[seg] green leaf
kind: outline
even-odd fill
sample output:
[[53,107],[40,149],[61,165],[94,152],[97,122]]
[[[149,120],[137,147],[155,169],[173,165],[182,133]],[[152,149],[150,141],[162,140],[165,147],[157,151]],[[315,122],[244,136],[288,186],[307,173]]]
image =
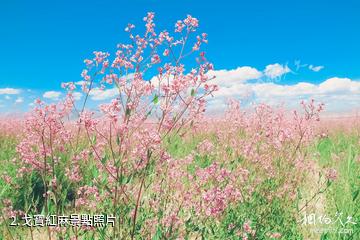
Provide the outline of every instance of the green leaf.
[[46,209],[45,211],[46,207],[45,204],[42,209],[40,214],[43,215],[45,215]]
[[329,179],[327,182],[327,187],[331,186],[332,183]]
[[159,102],[159,97],[156,93],[153,99],[153,103],[156,104]]
[[120,138],[118,134],[117,134],[116,138],[116,142],[119,147],[120,144]]
[[100,175],[99,174],[98,168],[94,167],[92,170],[93,177],[96,178]]
[[132,180],[133,176],[134,175],[130,175],[127,179],[126,184],[127,184]]
[[101,160],[102,164],[105,164],[107,161],[107,156],[105,154],[104,158],[103,156]]
[[147,115],[147,117],[151,115],[152,113],[152,111],[150,109],[147,113],[146,117]]
[[96,134],[94,134],[91,138],[91,144],[94,145],[96,144]]
[[0,194],[0,198],[3,196],[1,195],[5,195],[3,194],[11,187],[9,185],[5,185],[5,186],[2,190]]
[[191,91],[191,95],[192,97],[195,96],[195,90],[193,88]]
[[132,109],[127,108],[126,111],[126,116],[130,116],[131,110]]
[[352,194],[353,201],[355,201],[359,194],[360,190],[359,188],[358,190],[357,190],[354,192]]
[[159,227],[157,227],[157,230],[155,234],[152,239],[153,240],[158,240],[162,239],[163,234],[161,228]]

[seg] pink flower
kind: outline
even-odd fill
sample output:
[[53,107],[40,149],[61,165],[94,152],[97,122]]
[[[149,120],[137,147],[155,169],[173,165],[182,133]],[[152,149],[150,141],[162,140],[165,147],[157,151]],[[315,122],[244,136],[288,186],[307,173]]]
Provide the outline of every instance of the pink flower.
[[338,175],[336,169],[331,168],[327,170],[326,174],[326,178],[331,181],[335,181],[337,179]]
[[209,154],[213,151],[214,147],[214,145],[210,141],[206,139],[207,140],[205,140],[199,144],[197,148],[201,155],[202,154]]
[[130,32],[131,30],[131,29],[135,28],[135,25],[131,24],[128,24],[126,28],[125,29],[126,32]]
[[160,62],[160,58],[159,55],[156,54],[152,56],[151,61],[152,64],[155,64]]
[[256,234],[255,229],[254,231],[251,227],[251,222],[249,221],[245,221],[243,225],[243,228],[245,232],[253,236],[255,236],[255,232]]
[[187,15],[187,18],[183,21],[185,24],[185,25],[194,29],[198,27],[199,23],[198,19],[194,18],[190,15]]
[[2,177],[4,181],[6,184],[10,184],[12,180],[12,178],[8,175],[3,175]]
[[149,34],[147,33],[152,33],[152,35],[155,35],[154,30],[155,25],[153,21],[155,14],[152,12],[148,12],[146,17],[143,18],[143,19],[146,23],[146,33],[145,35]]
[[230,231],[235,228],[235,224],[232,223],[228,225],[228,230]]
[[96,51],[93,52],[95,56],[94,61],[98,64],[99,64],[106,60],[106,59],[110,54],[106,52]]
[[163,53],[163,56],[168,56],[170,51],[168,50],[170,49],[165,49]]
[[272,238],[276,239],[281,238],[282,234],[280,233],[276,233],[278,232],[267,235],[270,237],[268,238]]
[[185,24],[181,21],[179,19],[175,25],[175,32],[182,32],[185,26]]

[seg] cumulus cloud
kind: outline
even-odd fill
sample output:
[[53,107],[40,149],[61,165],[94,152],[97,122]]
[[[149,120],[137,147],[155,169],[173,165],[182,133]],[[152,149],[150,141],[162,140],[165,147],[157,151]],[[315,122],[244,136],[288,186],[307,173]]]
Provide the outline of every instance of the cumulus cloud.
[[[228,87],[245,82],[249,80],[253,80],[260,79],[263,75],[263,73],[255,68],[247,66],[243,66],[235,69],[229,70],[212,70],[207,73],[208,77],[213,77],[215,76],[216,77],[210,81],[214,84],[215,84]],[[151,83],[157,86],[159,83],[157,76],[155,76],[150,79]],[[169,80],[170,82],[174,79],[172,78],[174,77],[170,76]]]
[[94,100],[99,101],[108,99],[113,98],[119,94],[119,90],[117,88],[113,88],[102,90],[98,88],[95,88],[91,90],[89,94],[90,95],[92,100]]
[[314,84],[307,82],[302,82],[292,85],[285,85],[273,83],[243,83],[231,86],[219,86],[219,91],[214,94],[216,101],[210,101],[209,105],[214,104],[209,108],[218,109],[223,109],[224,103],[228,98],[246,99],[250,99],[255,102],[261,102],[275,105],[282,103],[292,107],[297,106],[300,100],[312,98],[323,102],[328,105],[328,109],[336,111],[345,110],[352,110],[349,108],[355,108],[360,106],[360,81],[352,80],[348,78],[343,78],[333,77],[335,78],[330,78],[318,84]]
[[335,77],[327,80],[319,85],[319,89],[321,92],[328,93],[333,93],[340,92],[352,94],[359,94],[360,92],[360,82],[358,81],[354,81],[348,78],[339,78]]
[[266,76],[272,79],[280,77],[285,74],[290,72],[292,70],[286,65],[282,65],[278,63],[273,64],[267,65],[264,71],[265,76]]
[[61,92],[55,91],[48,91],[44,93],[43,96],[43,97],[48,99],[57,100],[61,94]]
[[315,72],[318,72],[324,68],[324,66],[319,66],[309,65],[309,69]]
[[73,92],[72,95],[75,100],[80,100],[83,94],[80,92]]
[[24,102],[22,101],[24,101],[22,97],[18,97],[15,101],[15,104],[19,104]]
[[275,97],[292,96],[315,95],[328,95],[332,94],[337,95],[343,95],[360,94],[360,82],[352,80],[348,78],[341,78],[335,77],[326,80],[323,82],[317,85],[305,82],[300,82],[294,85],[283,85],[272,83],[253,84],[251,87],[255,94],[260,97]]
[[250,80],[257,79],[261,78],[263,76],[262,72],[259,71],[255,68],[247,66],[243,66],[232,70],[217,70],[209,71],[208,74],[210,76],[216,76],[216,78],[212,81],[215,83],[219,85],[226,86],[230,86]]
[[21,90],[20,89],[8,88],[0,88],[0,95],[6,94],[9,95],[15,95],[20,94]]

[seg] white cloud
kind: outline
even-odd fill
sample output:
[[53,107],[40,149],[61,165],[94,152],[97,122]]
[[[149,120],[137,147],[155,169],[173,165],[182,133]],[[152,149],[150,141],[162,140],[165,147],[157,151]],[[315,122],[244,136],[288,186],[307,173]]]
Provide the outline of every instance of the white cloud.
[[22,97],[18,97],[15,101],[15,104],[19,104],[24,102],[22,101],[24,101]]
[[339,78],[335,77],[326,80],[319,84],[314,84],[307,82],[302,82],[292,85],[284,85],[273,83],[245,83],[235,84],[232,86],[219,86],[219,91],[214,93],[215,99],[209,99],[209,105],[211,109],[217,109],[222,110],[227,99],[234,98],[276,105],[283,103],[290,107],[297,107],[301,99],[305,99],[314,98],[314,99],[325,103],[329,111],[346,111],[355,109],[360,107],[360,81],[352,80],[348,78]]
[[88,82],[81,80],[83,81],[78,81],[73,84],[77,85],[82,86],[85,82],[87,85],[91,83],[89,82]]
[[213,97],[215,98],[209,98],[208,101],[207,113],[216,113],[224,111],[227,107],[227,103],[225,99],[223,98],[219,98]]
[[[255,68],[247,66],[243,66],[235,69],[229,70],[211,70],[206,74],[210,77],[215,77],[211,82],[211,83],[227,87],[229,87],[233,86],[237,84],[240,84],[249,80],[253,80],[260,79],[263,75],[261,71],[259,71]],[[158,78],[155,76],[151,78],[151,82],[154,86],[158,86],[159,82]],[[173,76],[170,76],[169,80],[170,82],[173,80]]]
[[213,83],[224,86],[233,86],[231,85],[236,84],[250,80],[257,79],[261,78],[263,74],[255,68],[247,66],[243,66],[232,70],[217,70],[209,71],[208,74],[210,76],[216,76],[216,77],[213,81]]
[[[48,91],[44,93],[43,96],[45,98],[54,100],[58,100],[62,93],[58,91]],[[80,100],[83,95],[81,92],[73,92],[72,94],[74,99],[76,100]]]
[[80,100],[83,95],[82,93],[78,92],[73,92],[72,94],[74,99],[76,100]]
[[265,76],[266,76],[272,79],[280,77],[285,74],[290,72],[292,70],[286,65],[282,65],[278,63],[273,64],[267,65],[264,71]]
[[44,93],[43,96],[43,97],[48,99],[57,100],[61,94],[61,92],[55,91],[48,91]]
[[[219,70],[211,71],[209,76],[216,75],[217,79],[211,80],[219,86],[219,91],[214,93],[214,98],[209,98],[209,111],[214,112],[223,110],[226,106],[227,99],[232,98],[240,99],[246,102],[260,102],[275,105],[283,103],[291,108],[298,107],[300,100],[312,98],[321,101],[330,106],[328,109],[333,110],[337,110],[355,108],[360,106],[360,81],[352,80],[348,78],[338,78],[336,77],[327,79],[319,84],[315,84],[303,81],[292,85],[287,85],[270,82],[264,82],[260,81],[250,82],[247,80],[261,80],[263,76],[273,79],[278,78],[292,71],[288,66],[277,63],[266,66],[263,73],[252,67],[242,67],[232,70]],[[320,71],[324,66],[311,66],[312,69]]]
[[16,95],[20,93],[21,91],[20,89],[8,88],[0,88],[0,95],[5,94],[12,95]]
[[324,68],[324,66],[319,66],[309,65],[309,69],[315,72],[318,72]]
[[99,100],[104,100],[108,99],[113,98],[119,94],[119,90],[117,88],[113,88],[102,90],[98,88],[95,88],[91,90],[89,94],[90,95],[92,100],[101,101]]
[[10,100],[12,98],[10,96],[6,95],[5,98],[6,100]]
[[335,77],[327,80],[319,85],[319,91],[322,93],[334,93],[339,92],[348,93],[352,93],[357,94],[355,93],[360,93],[360,82],[358,81],[352,81],[351,79],[347,78],[339,78]]
[[252,89],[256,95],[256,96],[264,98],[265,97],[278,97],[295,96],[299,96],[313,94],[317,92],[317,88],[314,84],[304,82],[300,82],[300,83],[293,85],[283,85],[272,83],[253,84]]
[[348,78],[339,78],[335,77],[326,80],[323,82],[317,85],[309,83],[303,82],[298,83],[294,85],[281,85],[272,83],[256,84],[253,85],[252,88],[257,95],[262,97],[265,96],[274,97],[291,96],[314,95],[345,95],[360,94],[360,82],[352,80]]

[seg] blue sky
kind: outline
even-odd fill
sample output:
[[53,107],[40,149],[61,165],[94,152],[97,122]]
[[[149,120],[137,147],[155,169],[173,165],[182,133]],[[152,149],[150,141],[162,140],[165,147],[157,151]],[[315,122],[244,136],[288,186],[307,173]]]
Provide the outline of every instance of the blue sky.
[[[332,1],[328,0],[276,1],[236,1],[144,0],[114,1],[30,1],[2,0],[0,4],[0,85],[0,112],[12,109],[24,110],[36,96],[41,96],[48,91],[60,91],[60,82],[81,81],[80,73],[83,68],[83,59],[90,57],[93,50],[101,50],[113,52],[117,43],[127,40],[126,34],[123,30],[125,25],[130,22],[142,26],[142,17],[149,11],[156,12],[156,28],[172,30],[176,21],[190,14],[199,19],[201,31],[208,32],[209,43],[205,50],[217,70],[222,70],[222,82],[226,82],[222,96],[239,97],[245,88],[259,101],[265,101],[277,99],[277,101],[297,100],[302,97],[317,96],[323,101],[336,102],[333,98],[349,97],[349,92],[353,95],[349,100],[352,106],[360,105],[359,91],[360,67],[360,13],[360,1],[354,0]],[[250,72],[241,67],[248,67],[261,73],[262,77],[243,77]],[[268,65],[270,69],[284,74],[274,77],[268,77],[265,70]],[[261,85],[255,82],[265,78],[274,82]],[[290,96],[278,92],[284,91],[296,91]],[[294,63],[300,59],[301,68]],[[303,86],[298,82],[304,82],[311,85]],[[342,109],[340,103],[335,110]],[[20,90],[15,93],[9,89]],[[227,78],[234,79],[227,82]]]

